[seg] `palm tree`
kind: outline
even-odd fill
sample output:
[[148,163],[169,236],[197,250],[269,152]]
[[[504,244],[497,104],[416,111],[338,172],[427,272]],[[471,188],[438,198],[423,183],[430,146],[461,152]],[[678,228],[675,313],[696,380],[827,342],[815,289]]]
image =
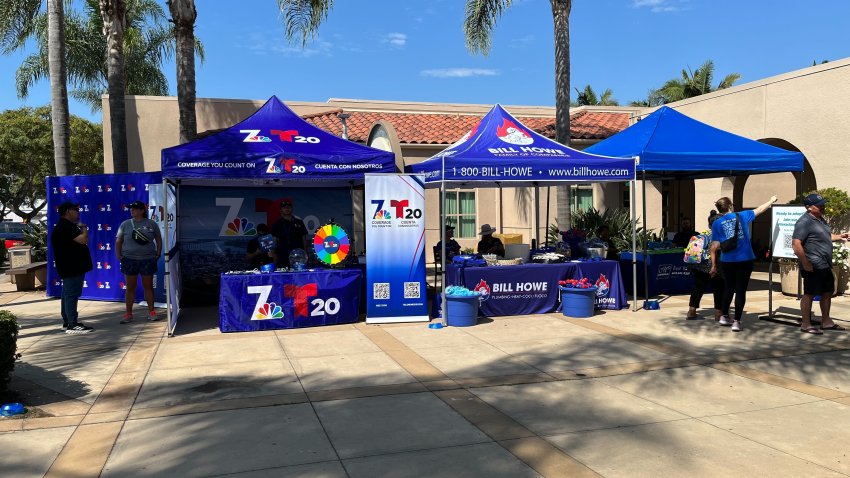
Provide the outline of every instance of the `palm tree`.
[[[570,119],[569,115],[570,97],[570,56],[569,19],[572,0],[550,0],[554,23],[555,53],[556,139],[559,143],[570,146]],[[491,47],[491,34],[503,11],[512,5],[512,0],[466,0],[464,28],[467,48],[473,53],[488,54]],[[569,186],[557,188],[557,222],[562,227],[569,227],[571,220]]]
[[[63,0],[47,0],[47,45],[48,69],[51,86],[52,131],[54,147],[54,159],[56,174],[60,176],[67,175],[71,169],[70,164],[70,118],[67,94],[67,78],[65,58],[64,19],[64,7]],[[42,0],[5,0],[0,3],[0,47],[5,55],[23,47],[36,27],[36,19],[41,9]]]
[[194,26],[197,15],[194,0],[166,0],[172,17],[176,41],[176,67],[180,133],[180,144],[196,139],[197,131],[195,108],[196,97],[195,78],[195,47]]
[[110,122],[113,169],[115,173],[129,172],[128,162],[125,99],[125,72],[124,37],[126,26],[126,5],[125,0],[99,0],[100,11],[103,23],[103,34],[106,40],[107,78],[110,113]]
[[285,24],[285,34],[288,40],[292,41],[296,37],[300,37],[301,45],[305,46],[308,40],[316,35],[321,24],[327,17],[329,12],[333,7],[333,0],[278,0],[278,5]]
[[587,105],[592,106],[618,106],[619,104],[617,100],[613,98],[613,92],[610,88],[603,91],[603,92],[600,98],[590,85],[588,85],[582,90],[574,88],[577,93],[576,101],[573,104],[573,106],[583,106]]
[[708,60],[693,72],[690,67],[682,70],[680,79],[672,79],[667,81],[658,91],[663,103],[669,103],[705,94],[714,91],[729,88],[742,76],[737,73],[732,73],[726,76],[716,87],[712,87],[714,72],[714,63],[710,60]]
[[[162,64],[174,53],[174,31],[165,25],[166,19],[164,9],[154,0],[128,0],[126,5],[127,11],[127,26],[124,37],[124,48],[126,68],[126,93],[132,95],[145,95],[162,96],[168,94],[168,82],[162,71]],[[88,104],[94,112],[102,108],[101,98],[107,91],[106,40],[103,35],[103,25],[98,0],[85,0],[81,12],[68,11],[65,18],[66,56],[69,80],[73,88],[70,92],[70,96]],[[35,22],[35,27],[30,36],[36,43],[38,51],[24,59],[16,73],[17,93],[20,98],[26,98],[31,87],[48,74],[46,15],[41,13]],[[198,41],[195,46],[199,59],[203,59],[203,47]]]

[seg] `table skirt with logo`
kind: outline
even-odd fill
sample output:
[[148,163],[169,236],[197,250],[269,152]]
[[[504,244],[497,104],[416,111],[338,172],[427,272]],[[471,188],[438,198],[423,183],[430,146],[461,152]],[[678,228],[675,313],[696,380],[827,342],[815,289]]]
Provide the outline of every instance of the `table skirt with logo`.
[[447,266],[447,281],[449,285],[461,285],[481,293],[480,314],[487,316],[498,316],[548,313],[557,310],[559,297],[558,280],[586,278],[598,288],[595,299],[596,309],[619,309],[627,306],[627,299],[621,278],[620,267],[618,261],[605,260],[596,262],[572,262],[556,264],[529,264],[509,266],[459,267],[452,264]]
[[318,269],[313,271],[252,274],[222,274],[219,308],[220,330],[224,332],[286,329],[352,323],[358,320],[363,272],[357,269],[326,270]]

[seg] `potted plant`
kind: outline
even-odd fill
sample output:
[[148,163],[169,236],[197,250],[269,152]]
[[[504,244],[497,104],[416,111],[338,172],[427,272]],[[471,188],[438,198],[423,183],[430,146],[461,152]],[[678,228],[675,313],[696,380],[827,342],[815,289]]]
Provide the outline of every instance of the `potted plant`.
[[[797,259],[785,258],[779,258],[777,262],[779,266],[781,287],[782,294],[794,296],[798,295],[798,286],[799,267]],[[801,294],[803,289],[799,289]]]
[[850,279],[850,250],[845,243],[835,243],[833,249],[833,272],[836,278],[835,296],[846,292],[848,284],[848,279]]

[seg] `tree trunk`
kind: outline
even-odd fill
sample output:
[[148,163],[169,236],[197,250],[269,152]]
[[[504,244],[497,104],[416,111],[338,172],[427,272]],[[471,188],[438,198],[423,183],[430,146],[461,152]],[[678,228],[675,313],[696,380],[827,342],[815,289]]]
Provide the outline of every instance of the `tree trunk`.
[[175,26],[176,46],[176,59],[177,91],[179,112],[180,144],[195,140],[197,133],[197,129],[195,109],[196,98],[195,77],[195,48],[194,26],[197,15],[194,0],[168,0],[168,6]]
[[[571,0],[550,0],[554,19],[555,55],[556,138],[559,143],[569,146],[571,137],[569,109],[570,101],[570,52],[569,29],[569,17],[571,9]],[[560,229],[569,229],[571,222],[570,186],[558,186],[557,191],[557,221]]]
[[110,124],[113,160],[113,168],[115,173],[129,172],[128,162],[126,118],[125,105],[125,82],[123,41],[126,24],[126,9],[124,0],[99,0],[100,10],[103,22],[103,32],[105,36],[107,45],[107,75],[110,115]]
[[70,125],[67,89],[66,52],[64,34],[64,0],[48,0],[48,63],[51,91],[51,110],[52,132],[54,151],[55,173],[59,176],[67,176],[70,172]]

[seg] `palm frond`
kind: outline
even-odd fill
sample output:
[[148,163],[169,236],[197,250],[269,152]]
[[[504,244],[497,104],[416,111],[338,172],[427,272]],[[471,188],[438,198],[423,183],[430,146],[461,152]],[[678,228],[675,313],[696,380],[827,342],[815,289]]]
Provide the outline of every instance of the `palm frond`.
[[34,25],[34,21],[39,12],[43,0],[2,0],[0,3],[0,48],[3,54],[8,54],[18,49],[23,47],[26,41],[33,33]]
[[730,87],[741,78],[741,75],[737,73],[731,73],[726,76],[718,85],[716,90],[725,89]]
[[487,55],[492,47],[491,35],[497,21],[500,17],[503,11],[511,6],[512,0],[467,0],[465,11],[464,29],[466,45],[468,50],[473,53],[480,53]]
[[295,37],[300,37],[301,46],[306,46],[308,40],[315,37],[321,24],[327,17],[330,10],[333,6],[333,0],[278,0],[278,4],[285,26],[285,34],[288,40],[292,41]]
[[46,54],[37,53],[27,56],[19,67],[16,72],[16,88],[18,99],[24,99],[28,97],[29,88],[40,80],[49,78],[48,64]]
[[101,97],[106,92],[105,88],[98,88],[90,86],[72,89],[69,93],[71,97],[87,105],[91,108],[91,112],[94,113],[101,111],[102,107]]

